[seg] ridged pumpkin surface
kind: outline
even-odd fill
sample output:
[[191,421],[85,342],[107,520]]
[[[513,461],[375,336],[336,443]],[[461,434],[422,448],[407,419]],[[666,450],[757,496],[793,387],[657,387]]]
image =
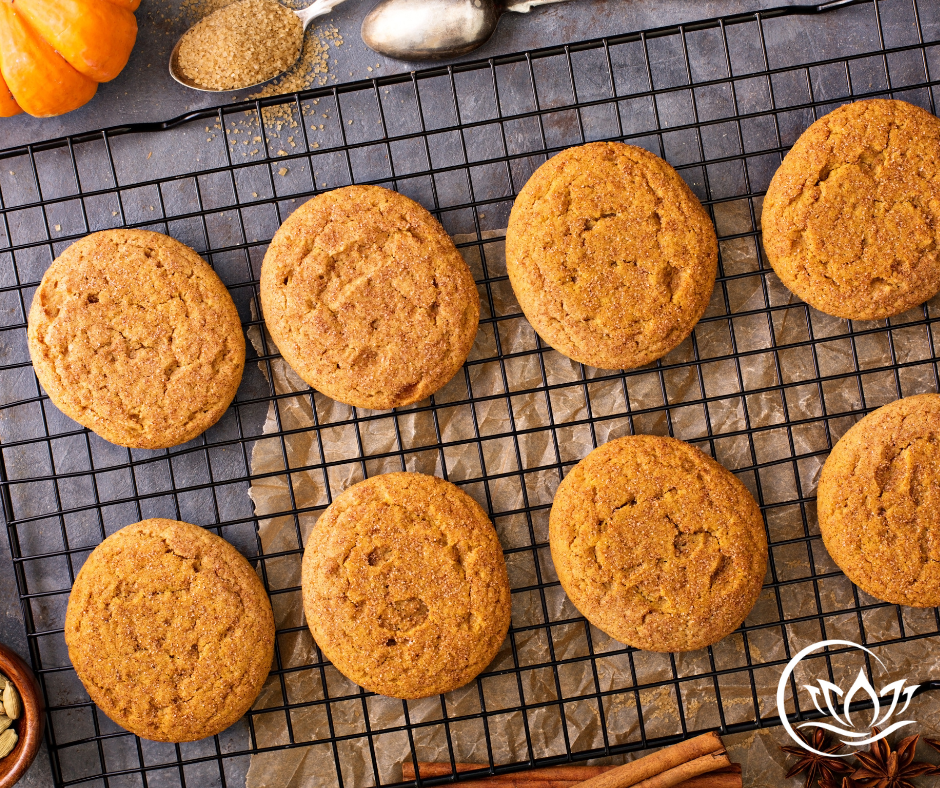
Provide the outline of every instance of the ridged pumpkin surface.
[[11,93],[2,76],[2,65],[0,65],[0,117],[8,117],[22,113],[22,110],[16,102]]
[[14,115],[21,111],[40,117],[60,115],[82,106],[94,96],[98,83],[114,79],[126,65],[136,39],[137,25],[133,12],[141,0],[0,0],[0,117]]

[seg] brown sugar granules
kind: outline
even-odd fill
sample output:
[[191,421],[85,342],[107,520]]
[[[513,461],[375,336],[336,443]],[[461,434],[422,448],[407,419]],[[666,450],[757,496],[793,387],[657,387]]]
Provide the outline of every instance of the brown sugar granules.
[[[249,100],[308,90],[315,85],[327,85],[330,43],[339,48],[344,42],[341,34],[332,24],[316,28],[313,35],[306,36],[301,57],[293,68],[281,77],[248,96]],[[291,128],[297,126],[293,104],[282,104],[262,108],[265,126],[273,127],[279,132],[283,124]],[[304,106],[303,113],[307,114],[309,107]]]
[[304,44],[302,54],[296,65],[282,77],[249,96],[252,99],[303,91],[312,87],[316,84],[326,85],[329,62],[329,48],[331,41],[336,48],[344,43],[341,34],[333,25],[328,24],[316,29],[314,35],[308,36]]
[[216,11],[200,21],[182,37],[178,58],[180,70],[197,85],[216,90],[232,90],[250,86],[273,78],[293,65],[299,56],[303,40],[303,28],[297,15],[290,9],[273,0],[239,0]]

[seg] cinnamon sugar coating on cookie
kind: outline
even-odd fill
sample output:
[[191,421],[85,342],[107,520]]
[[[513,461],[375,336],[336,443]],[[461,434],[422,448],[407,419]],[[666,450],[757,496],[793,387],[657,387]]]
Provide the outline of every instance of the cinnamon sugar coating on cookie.
[[559,487],[550,513],[550,547],[560,582],[574,605],[596,626],[624,644],[651,651],[670,652],[694,650],[713,644],[737,628],[748,615],[760,594],[767,564],[767,545],[762,516],[752,496],[733,474],[692,446],[670,438],[642,435],[621,438],[595,449],[568,474]]
[[196,525],[158,518],[127,526],[106,539],[90,555],[78,575],[69,598],[64,633],[71,661],[91,698],[113,721],[145,739],[167,742],[194,741],[217,733],[232,725],[250,708],[270,671],[274,646],[274,624],[271,606],[262,583],[246,559],[231,544]]
[[55,405],[66,415],[115,444],[136,448],[164,448],[190,441],[218,421],[234,398],[244,369],[245,345],[238,314],[226,287],[205,261],[189,248],[170,237],[154,232],[121,229],[93,233],[69,246],[47,270],[33,299],[28,322],[28,342],[35,373]]
[[303,596],[307,622],[319,647],[341,673],[368,690],[397,698],[419,698],[450,691],[471,681],[491,662],[506,637],[510,616],[510,595],[506,567],[497,534],[482,508],[456,486],[437,478],[415,473],[394,473],[374,477],[354,485],[337,498],[318,521],[306,545],[303,562]]
[[506,240],[506,261],[510,281],[523,312],[538,334],[553,348],[579,362],[606,369],[639,367],[665,355],[689,335],[709,304],[717,269],[717,239],[708,215],[684,181],[668,163],[641,148],[614,142],[598,142],[567,149],[542,164],[521,190],[512,208]]
[[261,276],[261,300],[267,327],[286,361],[310,386],[341,402],[370,409],[387,409],[420,401],[444,386],[464,363],[474,342],[479,320],[479,297],[470,270],[439,223],[418,203],[393,191],[374,186],[348,186],[317,196],[298,208],[277,231],[265,255]]
[[823,540],[833,560],[856,585],[872,596],[891,603],[921,607],[940,606],[940,394],[924,394],[905,398],[879,408],[854,425],[837,443],[823,467],[818,488],[818,517]]
[[874,99],[847,104],[814,122],[799,138],[772,179],[762,209],[763,243],[769,262],[783,283],[803,300],[823,312],[846,319],[871,320],[893,316],[929,300],[940,288],[940,119],[911,104],[896,100]]

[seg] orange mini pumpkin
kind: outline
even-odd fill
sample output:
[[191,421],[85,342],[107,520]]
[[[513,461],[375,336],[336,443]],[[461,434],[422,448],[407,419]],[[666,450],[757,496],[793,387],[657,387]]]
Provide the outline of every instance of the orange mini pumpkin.
[[84,105],[94,96],[98,83],[114,79],[126,65],[136,39],[137,23],[133,12],[141,0],[0,0],[0,117],[8,117],[24,111],[34,116],[45,117],[63,114]]

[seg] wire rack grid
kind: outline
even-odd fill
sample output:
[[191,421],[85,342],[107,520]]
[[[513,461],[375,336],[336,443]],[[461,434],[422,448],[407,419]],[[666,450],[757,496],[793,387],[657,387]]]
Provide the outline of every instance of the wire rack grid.
[[[793,9],[768,11],[361,82],[196,113],[165,123],[119,128],[3,151],[0,172],[0,490],[32,660],[49,705],[48,743],[57,786],[260,786],[251,759],[297,751],[318,767],[307,785],[399,784],[402,759],[486,762],[486,773],[626,752],[675,741],[699,730],[743,731],[777,723],[774,696],[781,667],[803,644],[841,636],[875,647],[913,649],[940,636],[940,614],[882,604],[851,587],[822,549],[814,514],[815,480],[833,442],[868,411],[897,397],[938,389],[939,300],[888,321],[850,324],[815,312],[786,292],[760,256],[760,198],[787,148],[814,119],[848,100],[873,96],[901,97],[934,112],[940,62],[940,7],[915,0],[854,3],[816,16],[792,16]],[[383,184],[422,201],[455,237],[476,276],[483,306],[480,335],[464,370],[437,396],[410,408],[380,413],[338,407],[316,393],[276,386],[279,358],[257,318],[258,274],[266,244],[288,213],[311,194],[349,183]],[[400,468],[437,473],[457,483],[486,507],[501,534],[513,587],[513,624],[505,646],[490,668],[463,693],[417,702],[388,702],[347,683],[317,652],[297,612],[303,535],[333,496],[355,479]],[[644,369],[610,372],[572,364],[537,340],[512,297],[502,259],[502,239],[513,197],[538,165],[560,149],[594,139],[618,139],[646,147],[673,163],[711,213],[720,238],[720,270],[711,305],[689,341]],[[202,253],[228,285],[253,343],[237,399],[219,424],[189,444],[164,451],[131,451],[108,444],[56,412],[38,385],[27,357],[25,317],[34,289],[53,256],[88,231],[123,225],[170,233]],[[771,560],[762,598],[742,628],[716,646],[691,655],[656,655],[627,649],[587,625],[561,593],[548,553],[546,521],[554,488],[570,467],[596,445],[634,431],[687,439],[734,470],[756,496],[766,519]],[[231,541],[254,562],[268,587],[278,623],[276,660],[262,702],[233,728],[207,741],[168,746],[139,740],[99,714],[70,668],[62,632],[67,595],[82,561],[107,534],[147,516],[169,516],[202,524]],[[281,484],[290,504],[260,517],[248,497],[267,481]],[[286,540],[265,545],[258,528],[279,518],[291,523]],[[853,657],[835,650],[818,657],[828,674]],[[301,404],[312,415],[310,427],[294,427],[286,411]],[[274,445],[280,465],[262,470],[253,463]],[[792,682],[789,709],[806,718]],[[300,460],[293,448],[303,438],[313,448]]]

